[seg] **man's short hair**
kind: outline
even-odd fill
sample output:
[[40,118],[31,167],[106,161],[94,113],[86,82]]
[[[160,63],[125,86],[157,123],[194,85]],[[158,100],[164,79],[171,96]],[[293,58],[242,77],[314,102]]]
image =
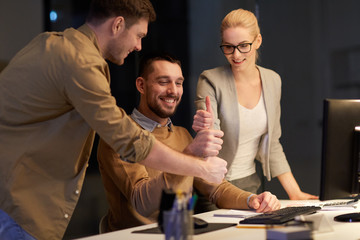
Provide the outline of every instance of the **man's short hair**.
[[145,17],[150,22],[155,21],[156,17],[155,11],[150,1],[151,0],[92,0],[89,11],[86,21],[94,24],[98,24],[103,23],[107,19],[111,17],[123,16],[126,21],[126,27],[129,27],[140,19]]
[[163,51],[162,53],[156,52],[152,52],[154,53],[149,53],[143,56],[140,61],[139,72],[139,76],[144,78],[148,75],[153,71],[152,63],[155,61],[163,60],[164,61],[169,61],[167,62],[178,64],[181,68],[181,64],[180,60],[173,56],[168,53],[164,53]]

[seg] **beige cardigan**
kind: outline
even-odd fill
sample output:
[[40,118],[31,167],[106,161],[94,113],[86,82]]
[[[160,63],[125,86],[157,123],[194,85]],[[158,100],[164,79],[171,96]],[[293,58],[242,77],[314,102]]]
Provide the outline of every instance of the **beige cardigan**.
[[[219,156],[228,162],[228,169],[231,166],[237,150],[239,138],[239,112],[237,106],[237,93],[233,75],[231,70],[230,65],[226,65],[205,71],[201,74],[198,81],[196,98],[195,102],[197,109],[205,109],[204,98],[209,95],[215,120],[214,128],[221,129],[224,133],[222,149]],[[279,139],[281,135],[280,117],[281,111],[280,107],[281,89],[281,80],[279,75],[271,70],[257,66],[259,70],[261,78],[267,116],[268,120],[267,133],[262,136],[260,141],[259,148],[256,158],[261,162],[264,174],[268,181],[277,176],[283,173],[291,171]]]

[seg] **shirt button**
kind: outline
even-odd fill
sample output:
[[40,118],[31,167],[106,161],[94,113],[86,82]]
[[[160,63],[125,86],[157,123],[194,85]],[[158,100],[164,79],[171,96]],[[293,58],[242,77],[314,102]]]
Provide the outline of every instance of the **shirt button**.
[[75,193],[77,195],[79,195],[79,190],[76,190]]
[[159,128],[162,126],[159,124],[156,126]]
[[64,215],[65,219],[66,219],[70,216],[67,214]]

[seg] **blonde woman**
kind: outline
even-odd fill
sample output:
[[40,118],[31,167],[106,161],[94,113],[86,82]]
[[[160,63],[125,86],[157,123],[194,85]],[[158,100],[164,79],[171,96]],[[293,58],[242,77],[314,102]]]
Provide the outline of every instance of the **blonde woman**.
[[[258,51],[262,43],[262,38],[256,17],[253,13],[242,9],[232,10],[223,20],[221,27],[221,35],[222,41],[220,47],[229,64],[205,71],[199,76],[196,98],[197,112],[194,118],[193,129],[198,131],[205,127],[212,127],[216,129],[221,129],[224,133],[222,149],[219,156],[228,162],[228,172],[225,178],[235,185],[247,191],[256,193],[260,186],[260,180],[256,172],[255,159],[260,160],[265,177],[269,181],[274,177],[278,178],[290,199],[315,199],[319,197],[302,192],[291,171],[279,139],[281,135],[280,117],[281,77],[275,72],[257,65]],[[210,100],[210,112],[205,111],[204,99],[208,96]]]

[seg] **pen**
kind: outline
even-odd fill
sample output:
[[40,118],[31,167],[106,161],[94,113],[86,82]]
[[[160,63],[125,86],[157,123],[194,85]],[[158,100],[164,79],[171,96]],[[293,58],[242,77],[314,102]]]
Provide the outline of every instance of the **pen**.
[[190,198],[188,205],[188,209],[190,210],[193,210],[197,200],[198,196],[196,193]]
[[349,204],[350,204],[358,202],[358,198],[356,198],[352,200],[348,202],[346,203]]
[[236,228],[240,228],[255,229],[268,229],[279,228],[283,228],[286,226],[274,226],[272,225],[268,226],[270,225],[266,226],[249,226],[241,225],[237,225]]

